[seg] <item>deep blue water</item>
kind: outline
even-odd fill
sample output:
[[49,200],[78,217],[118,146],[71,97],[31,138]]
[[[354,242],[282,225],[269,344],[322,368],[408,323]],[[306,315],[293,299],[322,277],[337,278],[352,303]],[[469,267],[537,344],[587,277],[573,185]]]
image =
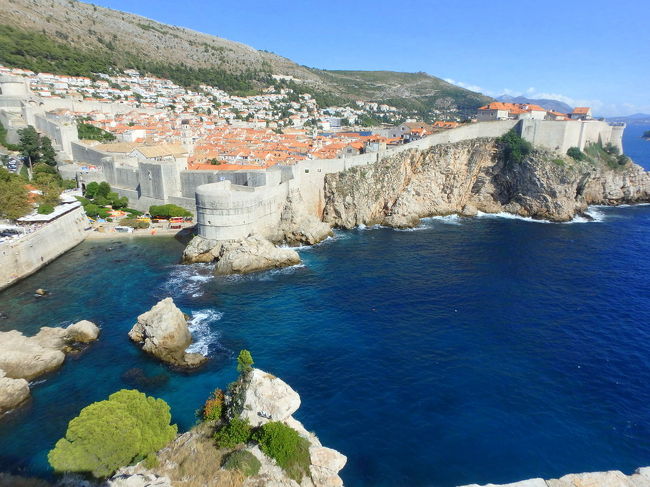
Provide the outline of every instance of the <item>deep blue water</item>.
[[636,163],[649,170],[650,170],[650,141],[646,140],[641,137],[644,132],[650,129],[650,125],[627,125],[624,133],[623,144],[624,152],[633,159]]
[[[111,242],[85,242],[35,275],[0,293],[0,309],[10,317],[0,321],[0,330],[19,329],[29,334],[41,327],[90,318],[102,327],[101,339],[81,355],[68,358],[62,369],[34,385],[32,403],[0,420],[0,469],[48,476],[46,454],[81,408],[119,389],[135,387],[168,401],[182,431],[192,426],[195,411],[214,387],[223,387],[235,377],[234,356],[241,347],[251,349],[257,366],[280,376],[300,393],[303,404],[296,416],[326,444],[346,454],[350,460],[341,474],[348,486],[449,486],[467,483],[506,482],[532,477],[555,477],[571,472],[611,469],[631,471],[650,462],[650,206],[592,209],[599,221],[588,223],[552,224],[493,217],[429,219],[417,231],[397,231],[381,228],[344,232],[314,248],[300,250],[305,266],[244,277],[212,278],[208,266],[178,266],[183,244],[167,238],[144,238]],[[203,370],[190,374],[174,372],[146,357],[125,336],[138,315],[169,294],[196,322],[198,343],[208,346],[211,360]],[[32,292],[40,286],[52,292],[47,298],[35,298]],[[627,154],[646,147],[625,141]]]

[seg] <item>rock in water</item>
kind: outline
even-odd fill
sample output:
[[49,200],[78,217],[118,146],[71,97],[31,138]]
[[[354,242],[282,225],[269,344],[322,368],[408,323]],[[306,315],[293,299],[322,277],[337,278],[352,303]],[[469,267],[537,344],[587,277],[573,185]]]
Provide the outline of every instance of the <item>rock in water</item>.
[[217,264],[214,272],[218,275],[239,274],[244,274],[266,270],[286,267],[299,264],[301,261],[299,256],[295,250],[287,248],[280,248],[263,238],[255,235],[239,241],[222,243],[216,248],[211,251],[218,256]]
[[86,343],[96,340],[99,334],[99,328],[91,322],[85,320],[65,328],[51,327],[42,327],[34,337],[26,337],[18,331],[0,332],[0,369],[4,370],[7,376],[13,378],[22,378],[30,380],[59,368],[65,359],[65,352],[70,351],[72,346],[77,343]]
[[42,327],[36,336],[27,337],[15,330],[7,332],[0,332],[0,414],[19,405],[27,399],[30,393],[28,381],[59,368],[65,360],[65,352],[69,351],[75,343],[86,343],[96,340],[99,334],[99,328],[91,322],[85,320],[65,328]]
[[99,333],[99,328],[93,323],[87,320],[82,320],[66,328],[67,336],[68,340],[79,343],[88,343],[97,340]]
[[258,369],[253,369],[247,377],[246,386],[243,392],[242,412],[241,417],[248,420],[252,426],[259,426],[269,421],[284,421],[292,415],[300,406],[301,402],[298,394],[282,380],[270,374]]
[[17,407],[29,398],[30,393],[29,385],[26,379],[16,379],[5,377],[5,372],[0,369],[0,415]]
[[169,364],[184,367],[198,367],[208,359],[199,354],[185,352],[192,340],[185,315],[175,305],[172,298],[165,298],[154,306],[151,310],[140,315],[128,335],[135,342],[141,344],[144,351]]
[[196,263],[208,263],[215,260],[215,255],[210,252],[217,245],[217,241],[203,238],[203,237],[197,235],[188,244],[183,253],[182,261],[187,264]]

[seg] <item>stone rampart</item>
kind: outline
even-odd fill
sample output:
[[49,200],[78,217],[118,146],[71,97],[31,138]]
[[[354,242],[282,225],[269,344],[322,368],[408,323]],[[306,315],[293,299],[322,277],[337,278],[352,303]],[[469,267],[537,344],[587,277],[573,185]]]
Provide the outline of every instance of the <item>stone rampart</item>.
[[87,220],[82,207],[76,207],[51,222],[46,224],[37,230],[18,239],[0,244],[0,289],[4,289],[15,282],[32,274],[84,240],[86,234]]

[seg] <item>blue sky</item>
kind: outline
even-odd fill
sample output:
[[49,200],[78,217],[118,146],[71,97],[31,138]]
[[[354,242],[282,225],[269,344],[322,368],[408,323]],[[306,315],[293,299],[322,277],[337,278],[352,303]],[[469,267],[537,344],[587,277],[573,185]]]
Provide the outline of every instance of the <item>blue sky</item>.
[[237,2],[217,0],[172,1],[164,0],[94,0],[96,4],[145,16],[161,22],[187,27],[277,53],[304,65],[328,69],[423,71],[492,96],[505,93],[533,97],[551,97],[576,105],[590,105],[598,115],[650,113],[650,0],[517,0],[447,0],[353,1],[274,0]]

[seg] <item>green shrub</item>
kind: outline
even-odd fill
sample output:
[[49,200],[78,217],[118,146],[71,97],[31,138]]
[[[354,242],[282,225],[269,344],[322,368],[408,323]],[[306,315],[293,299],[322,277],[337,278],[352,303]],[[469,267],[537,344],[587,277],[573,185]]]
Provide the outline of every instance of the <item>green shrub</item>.
[[309,441],[297,434],[299,433],[282,422],[270,422],[265,424],[254,433],[253,439],[258,442],[262,451],[268,456],[274,459],[285,471],[289,477],[299,482],[302,480],[303,476],[309,472],[310,461],[309,448]]
[[155,453],[151,452],[144,458],[143,463],[144,467],[148,469],[151,469],[156,467],[159,465],[159,461]]
[[496,140],[499,142],[502,147],[505,161],[509,163],[521,163],[524,159],[532,150],[532,145],[517,134],[515,130],[511,130]]
[[608,154],[613,155],[617,155],[619,154],[619,150],[615,145],[611,143],[607,143],[604,147],[603,150]]
[[247,350],[244,349],[240,351],[237,360],[237,371],[242,374],[246,374],[252,370],[252,366],[254,363],[251,353]]
[[224,401],[224,392],[220,389],[216,389],[210,396],[206,401],[201,412],[201,416],[204,421],[210,421],[217,420],[221,419],[223,411]]
[[261,463],[253,454],[246,450],[237,450],[228,455],[222,465],[225,470],[237,470],[247,477],[257,475],[261,467]]
[[50,214],[54,211],[54,207],[48,204],[40,204],[37,210],[38,214],[43,214],[45,215]]
[[150,215],[154,218],[186,217],[192,216],[192,213],[184,208],[173,204],[166,204],[164,205],[154,205],[150,207],[149,211]]
[[119,468],[135,461],[139,461],[168,444],[175,437],[177,430],[176,425],[170,425],[171,417],[169,406],[161,399],[155,399],[135,390],[121,390],[111,395],[107,400],[94,403],[82,409],[79,415],[70,421],[65,437],[59,440],[48,455],[48,461],[56,472],[69,472],[88,473],[97,478],[109,477]]
[[618,164],[622,166],[627,164],[627,163],[631,162],[631,159],[627,156],[623,154],[617,156],[616,161]]
[[231,421],[215,433],[214,438],[216,440],[217,446],[225,448],[233,448],[240,444],[248,442],[251,436],[251,427],[248,421],[238,418],[233,418]]
[[142,212],[134,209],[128,208],[124,208],[123,210],[133,216],[140,216],[144,213]]
[[577,161],[582,161],[586,159],[586,155],[577,147],[572,147],[567,150],[567,155]]

